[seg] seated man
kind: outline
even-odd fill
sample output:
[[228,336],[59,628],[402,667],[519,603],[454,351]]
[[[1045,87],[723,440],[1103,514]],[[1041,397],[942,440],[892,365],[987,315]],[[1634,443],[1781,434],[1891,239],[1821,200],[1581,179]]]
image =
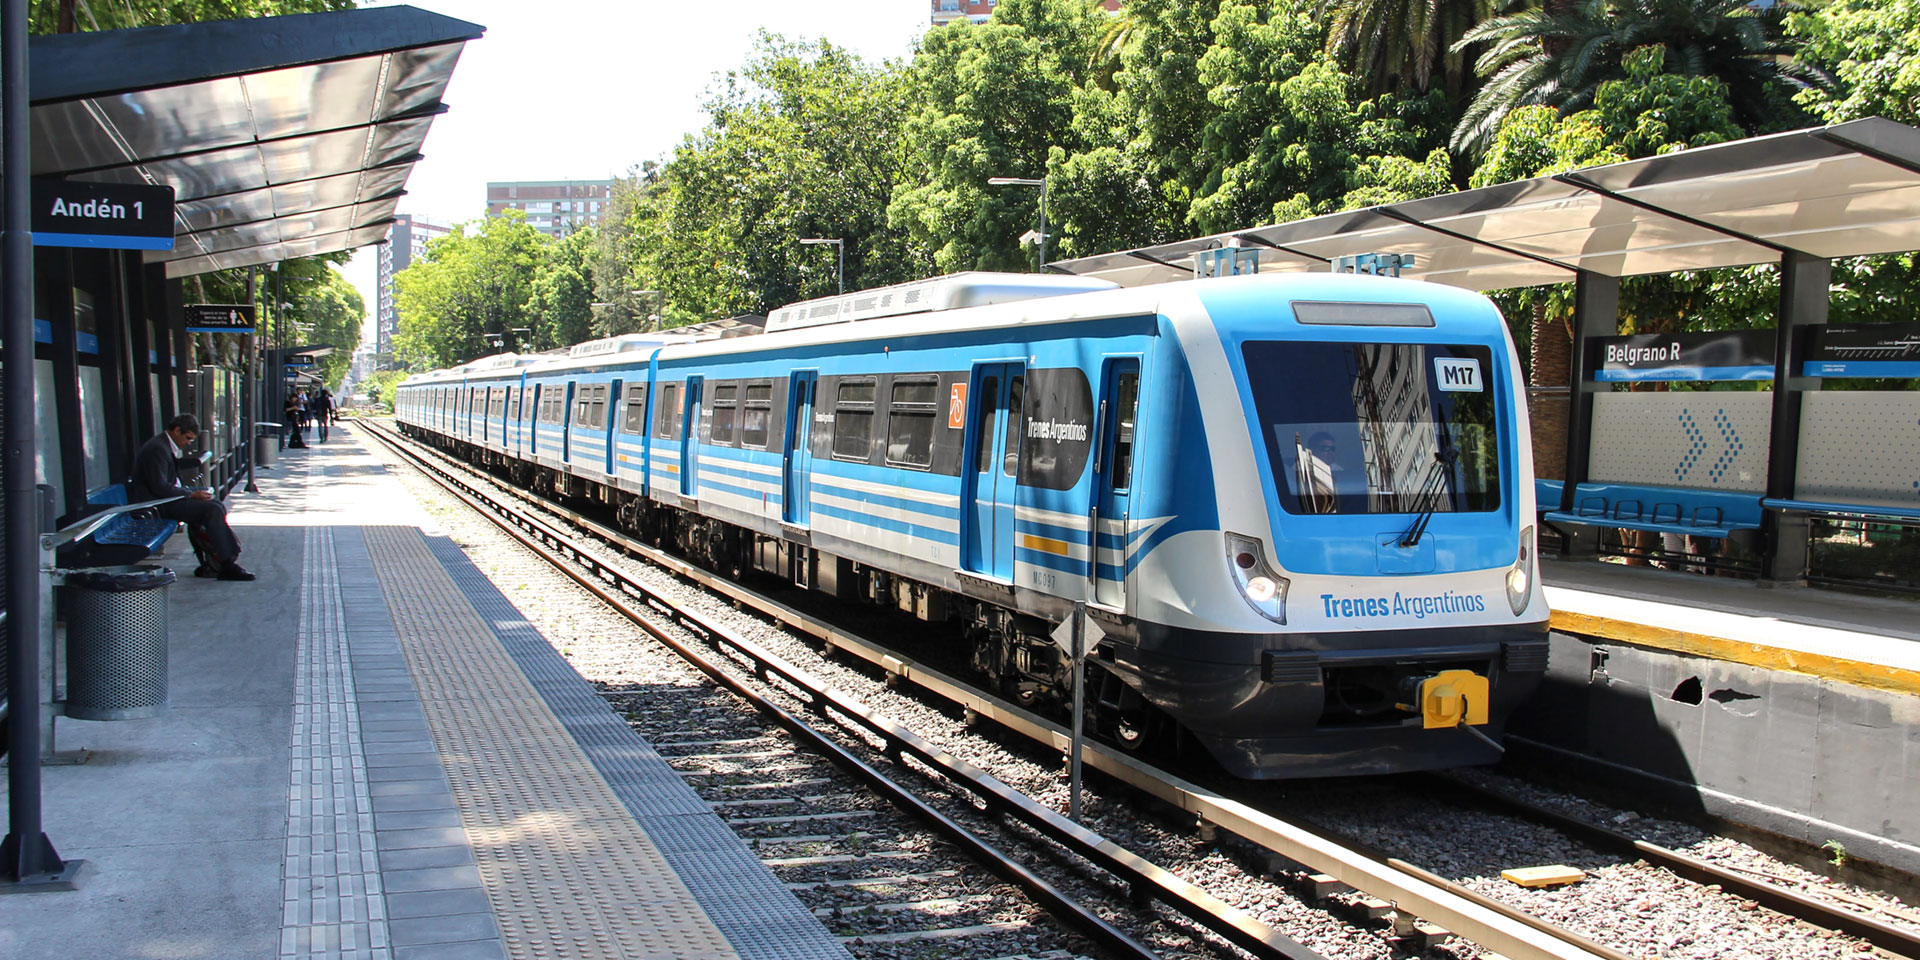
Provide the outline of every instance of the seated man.
[[196,417],[184,413],[169,421],[164,432],[143,444],[135,454],[129,488],[129,502],[140,502],[184,495],[185,499],[171,501],[155,508],[160,516],[188,523],[189,534],[205,559],[194,575],[236,581],[253,581],[256,576],[237,564],[240,547],[227,522],[225,505],[214,499],[210,490],[185,488],[181,482],[178,461],[196,440],[200,427]]

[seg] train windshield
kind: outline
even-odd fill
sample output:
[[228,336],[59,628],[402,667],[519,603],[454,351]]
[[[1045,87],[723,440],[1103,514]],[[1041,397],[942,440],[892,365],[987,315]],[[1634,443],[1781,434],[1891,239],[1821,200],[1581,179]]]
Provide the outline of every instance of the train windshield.
[[1492,381],[1492,352],[1488,347],[1464,345],[1254,341],[1242,346],[1254,400],[1283,508],[1298,514],[1359,514],[1488,511],[1499,508],[1497,409]]

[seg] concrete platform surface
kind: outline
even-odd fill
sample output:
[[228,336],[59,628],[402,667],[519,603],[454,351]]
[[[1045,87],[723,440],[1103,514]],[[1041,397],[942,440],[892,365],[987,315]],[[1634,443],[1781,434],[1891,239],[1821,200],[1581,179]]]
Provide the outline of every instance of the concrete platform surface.
[[412,960],[559,957],[845,958],[847,953],[635,732],[615,715],[424,513],[348,428],[262,473],[261,492],[228,501],[255,583],[195,580],[183,536],[162,559],[184,577],[169,593],[171,702],[161,718],[110,723],[59,720],[60,749],[85,749],[87,762],[44,769],[45,829],[63,857],[90,861],[79,891],[0,896],[0,958],[354,958]]
[[1838,679],[1901,692],[1920,692],[1920,602],[1847,593],[1818,588],[1765,586],[1754,582],[1594,561],[1543,561],[1542,576],[1556,631],[1626,642],[1729,661]]

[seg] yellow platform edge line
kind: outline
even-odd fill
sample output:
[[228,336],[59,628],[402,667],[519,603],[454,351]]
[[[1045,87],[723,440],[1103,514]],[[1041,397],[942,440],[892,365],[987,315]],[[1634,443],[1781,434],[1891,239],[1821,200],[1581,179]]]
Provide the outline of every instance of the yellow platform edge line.
[[1552,613],[1549,627],[1557,632],[1594,639],[1616,641],[1642,647],[1833,680],[1870,688],[1920,696],[1920,671],[1735,640],[1594,615],[1557,610]]

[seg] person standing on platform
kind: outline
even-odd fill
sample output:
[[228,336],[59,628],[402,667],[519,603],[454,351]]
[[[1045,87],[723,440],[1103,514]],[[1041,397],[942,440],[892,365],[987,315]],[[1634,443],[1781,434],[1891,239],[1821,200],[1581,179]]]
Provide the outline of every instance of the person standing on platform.
[[253,581],[256,577],[237,563],[241,548],[227,521],[225,505],[214,498],[211,489],[185,487],[180,480],[180,461],[195,442],[200,429],[197,417],[183,413],[170,420],[162,433],[145,442],[136,452],[129,481],[130,503],[179,497],[155,508],[159,516],[188,523],[189,535],[203,561],[194,575],[232,581]]
[[311,413],[317,426],[318,441],[327,441],[329,426],[332,420],[333,408],[332,396],[326,388],[322,387],[312,400],[312,408]]
[[286,423],[285,432],[288,439],[287,447],[291,449],[306,449],[302,434],[300,421],[302,416],[298,392],[289,392],[284,405],[283,413]]

